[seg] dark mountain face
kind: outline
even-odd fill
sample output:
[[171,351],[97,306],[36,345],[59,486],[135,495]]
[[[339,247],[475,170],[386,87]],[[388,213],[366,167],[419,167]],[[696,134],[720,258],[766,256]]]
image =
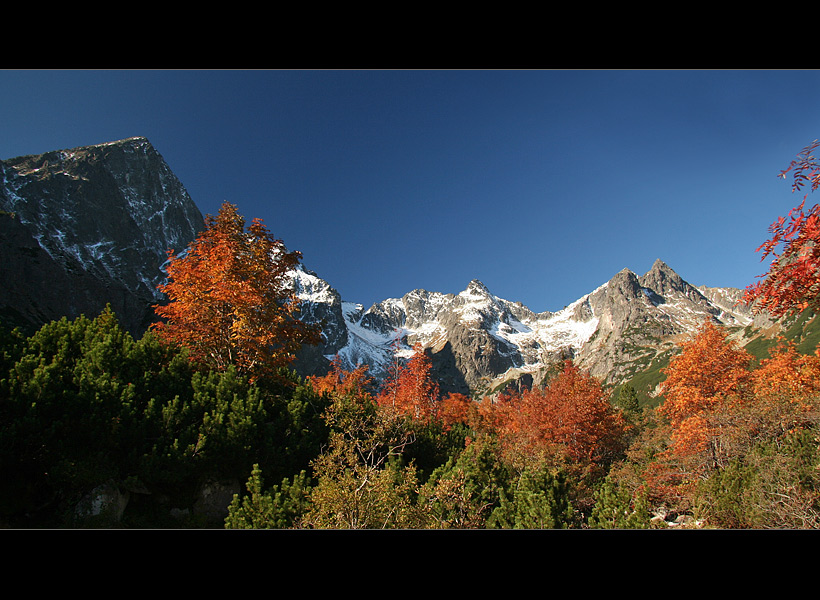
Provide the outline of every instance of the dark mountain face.
[[0,315],[8,325],[18,325],[30,330],[59,317],[95,316],[110,302],[124,326],[134,334],[141,334],[154,317],[151,307],[160,297],[156,289],[164,276],[162,269],[168,249],[183,250],[204,227],[203,216],[165,161],[144,137],[0,161],[0,239],[2,243],[0,273],[4,284],[0,294]]

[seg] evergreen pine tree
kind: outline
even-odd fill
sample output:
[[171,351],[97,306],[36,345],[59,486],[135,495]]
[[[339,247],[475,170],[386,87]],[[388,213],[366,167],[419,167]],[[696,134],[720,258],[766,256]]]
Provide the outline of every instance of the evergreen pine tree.
[[522,473],[509,493],[503,489],[500,493],[500,504],[493,512],[488,522],[488,527],[511,529],[559,529],[569,527],[572,521],[573,512],[569,501],[565,477],[561,474],[554,475],[545,469],[541,468],[534,471],[529,469]]
[[611,477],[607,477],[595,495],[595,504],[588,520],[589,527],[599,529],[649,529],[650,519],[646,497],[639,493],[634,498],[630,490],[618,485]]
[[627,383],[621,387],[618,398],[618,405],[628,416],[632,416],[638,413],[639,409],[639,402],[637,392],[631,384]]
[[242,498],[236,493],[228,510],[228,516],[225,520],[225,529],[256,529],[289,528],[295,525],[309,504],[309,488],[306,472],[302,471],[294,477],[292,482],[286,478],[280,486],[276,486],[268,493],[264,493],[262,473],[259,465],[255,464],[246,486],[248,494]]

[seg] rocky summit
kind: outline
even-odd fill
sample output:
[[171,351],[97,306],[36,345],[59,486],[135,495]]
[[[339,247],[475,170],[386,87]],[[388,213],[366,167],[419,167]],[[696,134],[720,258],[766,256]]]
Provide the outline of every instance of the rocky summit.
[[0,314],[6,323],[29,329],[59,317],[96,316],[109,302],[126,328],[136,334],[143,332],[153,317],[151,307],[159,298],[156,286],[161,282],[168,249],[183,250],[204,227],[202,214],[159,153],[143,136],[124,140],[0,161],[0,260],[3,285],[0,294]]

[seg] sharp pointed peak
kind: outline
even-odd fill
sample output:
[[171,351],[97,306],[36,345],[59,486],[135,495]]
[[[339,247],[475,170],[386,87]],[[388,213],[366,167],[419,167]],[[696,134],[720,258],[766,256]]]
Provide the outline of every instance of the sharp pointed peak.
[[473,291],[484,292],[489,293],[489,290],[485,284],[478,279],[472,279],[469,283],[465,291]]
[[681,275],[675,271],[667,264],[661,260],[657,259],[650,270],[639,279],[642,286],[646,287],[661,295],[665,295],[668,292],[674,290],[681,292],[687,293],[691,287]]
[[674,270],[666,263],[661,259],[657,257],[649,271],[669,271],[674,272]]

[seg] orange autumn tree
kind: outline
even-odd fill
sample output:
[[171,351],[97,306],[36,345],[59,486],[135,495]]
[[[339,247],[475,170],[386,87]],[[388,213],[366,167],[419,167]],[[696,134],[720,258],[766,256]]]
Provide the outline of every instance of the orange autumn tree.
[[191,360],[217,370],[224,370],[233,365],[253,380],[274,374],[293,360],[294,354],[303,343],[317,343],[318,331],[298,320],[298,303],[286,274],[297,265],[301,257],[300,252],[288,252],[282,241],[274,238],[260,219],[254,219],[248,228],[234,205],[224,202],[216,216],[208,215],[205,220],[206,228],[181,255],[169,250],[168,281],[158,288],[168,296],[168,304],[155,306],[155,312],[163,320],[151,326],[163,340],[187,346]]
[[376,402],[380,407],[395,411],[416,421],[424,423],[439,422],[446,430],[458,423],[467,422],[472,400],[464,394],[452,393],[442,396],[439,386],[431,374],[432,361],[429,355],[417,344],[411,357],[406,363],[396,362],[376,398]]
[[714,413],[740,401],[750,378],[751,355],[728,340],[726,332],[711,321],[705,321],[694,337],[680,345],[681,352],[670,360],[669,366],[663,371],[667,377],[660,387],[665,400],[658,409],[659,413],[668,418],[671,427],[672,453],[682,457],[707,451],[715,434],[709,417]]
[[820,408],[820,351],[807,355],[800,353],[793,343],[782,342],[770,351],[770,357],[761,362],[751,375],[749,400],[742,415],[744,435],[747,439],[754,440],[775,439],[787,432],[803,427],[817,421],[817,413]]
[[[820,207],[816,204],[809,209],[805,208],[807,193],[801,204],[790,211],[786,217],[781,216],[768,228],[772,236],[756,250],[762,253],[761,261],[771,256],[773,260],[767,273],[760,276],[763,280],[747,287],[744,300],[759,311],[765,310],[776,316],[781,316],[791,311],[820,306],[820,226]],[[820,146],[820,142],[816,141],[803,149],[779,176],[783,178],[791,171],[793,176],[792,192],[797,191],[807,184],[813,192],[820,187],[820,164],[811,153]]]
[[431,358],[416,344],[412,357],[404,365],[396,360],[391,371],[376,399],[378,406],[390,408],[402,414],[418,420],[429,420],[434,411],[434,406],[440,394],[439,386],[432,378],[430,374],[432,367]]
[[763,360],[758,368],[752,374],[752,386],[754,397],[758,400],[777,397],[789,402],[800,403],[810,399],[820,393],[820,356],[817,352],[812,355],[806,355],[799,352],[793,343],[782,342],[770,351],[770,357]]
[[307,378],[311,383],[315,391],[320,394],[324,393],[339,398],[362,401],[371,399],[370,391],[373,385],[373,380],[368,374],[368,365],[362,363],[351,371],[343,370],[340,356],[336,355],[332,361],[328,373],[322,376],[314,375]]
[[515,462],[515,457],[540,456],[559,461],[567,460],[589,473],[603,468],[619,450],[625,426],[623,419],[612,406],[600,381],[567,359],[561,372],[547,383],[545,389],[529,389],[521,393],[502,396],[491,408],[484,407],[485,423],[490,423],[500,434],[507,455]]
[[468,396],[463,393],[452,392],[441,398],[439,402],[436,406],[436,410],[434,416],[442,425],[445,430],[449,429],[454,425],[460,423],[469,423],[472,414],[477,408],[473,400]]

